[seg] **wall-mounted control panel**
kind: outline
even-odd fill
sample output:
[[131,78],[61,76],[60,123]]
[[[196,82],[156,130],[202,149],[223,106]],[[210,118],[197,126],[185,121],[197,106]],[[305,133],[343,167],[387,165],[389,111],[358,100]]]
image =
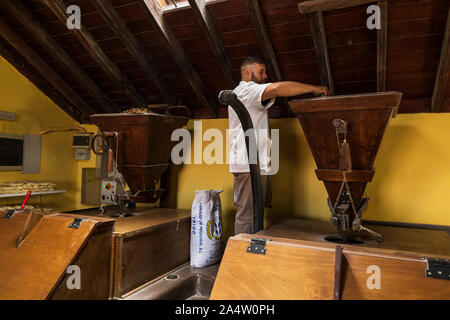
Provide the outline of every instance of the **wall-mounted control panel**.
[[114,204],[116,203],[117,187],[117,183],[116,181],[108,180],[103,180],[101,186],[101,202],[104,204]]
[[91,146],[93,134],[91,133],[74,133],[73,136],[72,146],[75,150],[75,156],[76,160],[90,160]]

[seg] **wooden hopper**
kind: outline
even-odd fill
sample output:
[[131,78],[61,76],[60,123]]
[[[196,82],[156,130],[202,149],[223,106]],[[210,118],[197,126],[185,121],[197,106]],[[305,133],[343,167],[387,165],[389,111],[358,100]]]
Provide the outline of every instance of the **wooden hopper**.
[[[182,127],[187,123],[188,118],[182,117],[149,113],[147,114],[117,114],[96,114],[90,116],[91,120],[100,128],[101,132],[118,132],[118,139],[117,166],[130,188],[132,195],[142,195],[142,197],[134,197],[137,202],[155,202],[159,197],[150,196],[156,193],[156,184],[159,180],[162,173],[168,169],[171,154],[171,150],[177,141],[171,141],[171,135],[174,130]],[[115,157],[116,153],[116,144],[114,141],[111,145]]]
[[[367,184],[372,180],[374,173],[373,164],[386,128],[390,118],[400,102],[402,94],[397,92],[384,92],[380,93],[358,94],[353,95],[324,97],[290,101],[291,110],[299,119],[310,148],[317,166],[316,174],[319,180],[323,181],[329,197],[328,201],[332,215],[331,222],[338,226],[338,230],[344,232],[352,229],[356,231],[360,230],[360,217],[368,202],[362,198]],[[343,188],[344,174],[350,192]]]

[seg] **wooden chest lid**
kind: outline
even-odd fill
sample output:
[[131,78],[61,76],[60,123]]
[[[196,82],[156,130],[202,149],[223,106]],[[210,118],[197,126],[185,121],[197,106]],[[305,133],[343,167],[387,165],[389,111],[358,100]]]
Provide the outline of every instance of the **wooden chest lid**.
[[[87,217],[65,214],[45,214],[38,218],[32,229],[28,231],[22,243],[18,248],[17,242],[24,230],[26,224],[30,222],[28,218],[33,218],[30,212],[16,213],[9,219],[3,218],[6,212],[0,212],[0,299],[15,299],[38,300],[48,298],[65,274],[67,267],[73,262],[83,246],[95,230],[101,226],[108,227],[112,233],[114,220],[103,218]],[[73,224],[77,218],[83,218],[78,227]]]

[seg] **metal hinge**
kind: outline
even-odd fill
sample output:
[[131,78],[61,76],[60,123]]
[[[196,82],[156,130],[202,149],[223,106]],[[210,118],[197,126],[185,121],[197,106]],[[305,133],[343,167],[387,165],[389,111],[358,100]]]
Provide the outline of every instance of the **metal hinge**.
[[86,218],[75,218],[73,222],[69,225],[69,228],[79,229],[80,226],[83,220],[86,220]]
[[265,246],[267,241],[270,241],[270,239],[268,239],[252,238],[250,244],[247,249],[247,252],[252,253],[265,255],[266,251]]
[[426,277],[427,277],[450,280],[450,260],[438,259],[430,258],[426,258],[427,264]]

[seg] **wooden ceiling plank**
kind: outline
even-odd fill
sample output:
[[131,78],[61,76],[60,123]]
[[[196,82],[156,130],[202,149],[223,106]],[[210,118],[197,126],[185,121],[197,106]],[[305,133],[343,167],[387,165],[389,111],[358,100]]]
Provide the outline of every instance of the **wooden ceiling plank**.
[[22,55],[27,62],[31,65],[50,83],[70,102],[79,109],[82,114],[87,115],[96,113],[49,65],[30,47],[0,18],[0,36],[5,40]]
[[130,52],[137,63],[148,76],[151,77],[154,84],[164,99],[167,103],[173,105],[177,104],[177,97],[164,81],[159,72],[146,54],[135,35],[131,32],[122,18],[114,8],[110,1],[100,0],[94,0],[93,2],[94,6],[98,9],[109,26],[115,33]]
[[12,16],[17,20],[44,45],[50,54],[52,54],[55,59],[60,61],[64,65],[74,74],[78,81],[86,87],[101,106],[105,112],[121,111],[106,95],[97,85],[80,67],[69,55],[62,47],[27,9],[20,0],[4,0],[0,5]]
[[[99,65],[109,77],[113,79],[119,86],[136,105],[141,107],[147,105],[147,101],[138,91],[131,82],[108,57],[88,30],[81,24],[80,29],[75,29],[71,30],[73,33],[79,40],[82,45],[97,62]],[[66,14],[66,10],[67,6],[64,0],[39,0],[42,2],[57,16],[61,23],[66,24],[68,17]]]
[[[250,19],[255,30],[261,47],[263,52],[266,63],[273,81],[277,82],[282,81],[282,76],[274,50],[261,7],[258,0],[247,0],[247,5],[250,17]],[[287,116],[292,116],[291,110],[287,102],[287,98],[281,98],[281,102],[284,111]]]
[[388,32],[387,34],[388,26],[388,15],[388,0],[381,0],[377,2],[380,8],[381,18],[381,28],[377,30],[377,92],[386,91],[386,72],[387,50],[387,44]]
[[444,102],[444,97],[446,89],[447,82],[450,63],[450,47],[449,43],[450,39],[450,7],[447,19],[446,27],[443,40],[442,45],[439,63],[436,75],[433,92],[431,107],[431,112],[440,112]]
[[325,30],[322,11],[310,13],[309,12],[308,17],[312,32],[313,40],[316,52],[320,78],[321,84],[328,87],[330,95],[334,95],[334,86],[331,66],[325,33]]
[[196,95],[201,102],[208,110],[213,117],[217,119],[219,109],[217,104],[208,94],[197,72],[194,68],[189,58],[180,43],[176,37],[174,32],[163,16],[162,11],[158,4],[153,0],[137,0],[145,11],[147,17],[152,24],[155,30],[171,55],[178,67],[182,72],[186,79],[189,83]]
[[34,85],[40,90],[49,98],[59,107],[71,117],[77,121],[81,123],[83,120],[83,115],[66,100],[58,91],[51,87],[44,81],[42,77],[33,70],[27,66],[23,59],[18,54],[14,53],[4,45],[5,44],[0,43],[0,55],[7,61],[24,76]]
[[207,8],[205,0],[189,0],[190,6],[198,20],[210,45],[212,50],[220,63],[223,72],[229,83],[234,86],[238,85],[239,81],[238,77],[234,71],[234,68],[228,55],[215,24]]
[[314,12],[325,11],[340,9],[376,2],[375,0],[313,0],[304,2],[298,4],[299,11],[303,14],[309,14]]

